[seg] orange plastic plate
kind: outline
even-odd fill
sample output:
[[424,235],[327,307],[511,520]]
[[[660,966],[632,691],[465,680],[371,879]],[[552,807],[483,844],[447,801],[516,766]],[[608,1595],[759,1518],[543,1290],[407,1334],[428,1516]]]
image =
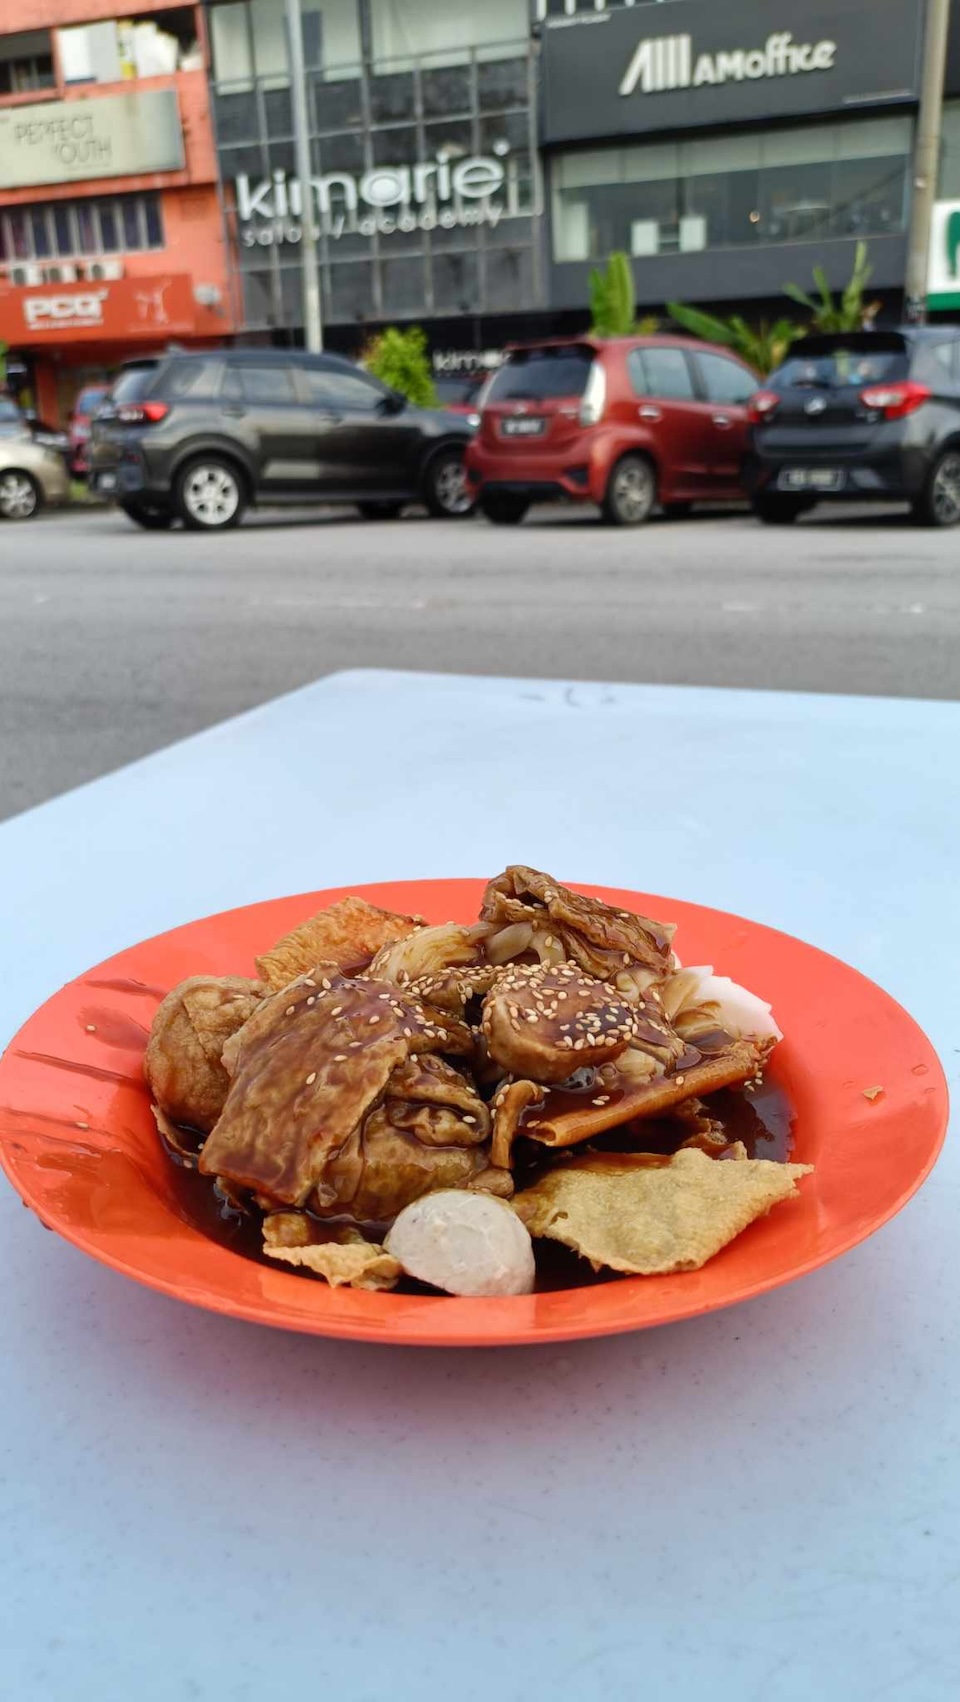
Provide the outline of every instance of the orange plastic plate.
[[796,1111],[795,1158],[817,1167],[800,1185],[800,1198],[778,1207],[695,1273],[628,1279],[522,1297],[478,1300],[336,1289],[281,1269],[273,1271],[214,1242],[184,1219],[170,1184],[169,1163],[158,1142],[141,1073],[142,1050],[157,1002],[178,981],[194,973],[253,973],[253,957],[303,918],[354,889],[376,903],[440,921],[475,919],[484,885],[478,880],[448,880],[346,888],[275,900],[205,918],[133,946],[65,987],[31,1017],[0,1061],[0,1157],[13,1186],[46,1225],[107,1266],[176,1298],[242,1319],[307,1333],[397,1344],[468,1346],[546,1342],[634,1330],[728,1306],[793,1280],[846,1252],[893,1216],[918,1188],[934,1164],[947,1126],[947,1090],[937,1056],[922,1031],[880,988],[843,963],[796,939],[739,917],[662,897],[596,887],[580,889],[678,924],[677,950],[684,963],[709,963],[770,1000],[787,1038],[775,1051],[769,1074],[788,1092]]

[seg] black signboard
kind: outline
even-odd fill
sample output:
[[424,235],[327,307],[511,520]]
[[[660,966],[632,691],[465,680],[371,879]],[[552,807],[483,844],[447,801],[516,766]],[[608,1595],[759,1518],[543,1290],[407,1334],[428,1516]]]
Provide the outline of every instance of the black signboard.
[[853,113],[867,107],[916,100],[922,39],[923,0],[817,0],[810,6],[791,0],[673,0],[667,5],[643,4],[547,22],[543,31],[543,139],[547,144],[823,113]]

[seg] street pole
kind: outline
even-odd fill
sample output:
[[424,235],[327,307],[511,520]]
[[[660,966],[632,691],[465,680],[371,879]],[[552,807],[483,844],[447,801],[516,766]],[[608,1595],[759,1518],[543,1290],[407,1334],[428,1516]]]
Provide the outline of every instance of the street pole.
[[927,0],[920,101],[913,159],[911,207],[908,239],[905,287],[907,320],[921,323],[926,317],[927,281],[933,205],[936,194],[940,149],[943,96],[950,0]]
[[311,185],[312,169],[307,109],[301,10],[300,0],[285,0],[296,169],[301,191],[301,260],[305,347],[310,353],[322,350],[322,310],[316,239],[314,233],[314,199]]

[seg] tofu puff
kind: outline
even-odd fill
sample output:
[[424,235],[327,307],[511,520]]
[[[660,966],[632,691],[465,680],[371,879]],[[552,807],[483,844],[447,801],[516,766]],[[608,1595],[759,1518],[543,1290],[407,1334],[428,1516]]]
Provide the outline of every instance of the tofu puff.
[[319,966],[262,1005],[235,1043],[234,1074],[222,1114],[201,1152],[199,1169],[251,1194],[261,1207],[305,1206],[319,1215],[346,1216],[358,1222],[390,1219],[412,1200],[436,1188],[478,1186],[509,1193],[510,1176],[489,1172],[490,1112],[466,1074],[450,1060],[470,1057],[474,1043],[470,1029],[452,1014],[433,1010],[391,985],[367,977],[349,978],[330,966]]

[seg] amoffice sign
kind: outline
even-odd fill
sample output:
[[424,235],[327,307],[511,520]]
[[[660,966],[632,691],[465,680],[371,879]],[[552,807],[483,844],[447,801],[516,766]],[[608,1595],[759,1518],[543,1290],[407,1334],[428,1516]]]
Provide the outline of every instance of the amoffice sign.
[[834,69],[838,44],[829,38],[813,42],[797,42],[789,30],[770,33],[762,46],[752,48],[734,47],[713,51],[697,52],[692,34],[683,34],[642,39],[635,48],[619,84],[619,95],[648,94],[727,83],[795,76]]
[[630,137],[632,142],[667,129],[679,131],[754,122],[765,123],[907,103],[916,99],[924,7],[910,0],[776,0],[671,0],[670,5],[607,6],[599,11],[546,20],[543,28],[541,122],[545,145]]
[[302,241],[304,219],[312,218],[314,233],[336,240],[346,235],[368,236],[474,225],[496,226],[506,211],[501,195],[508,183],[507,147],[496,149],[496,156],[470,156],[454,162],[442,156],[408,165],[375,168],[360,176],[338,172],[311,177],[307,184],[279,169],[257,181],[242,173],[235,181],[235,199],[241,241],[246,247]]

